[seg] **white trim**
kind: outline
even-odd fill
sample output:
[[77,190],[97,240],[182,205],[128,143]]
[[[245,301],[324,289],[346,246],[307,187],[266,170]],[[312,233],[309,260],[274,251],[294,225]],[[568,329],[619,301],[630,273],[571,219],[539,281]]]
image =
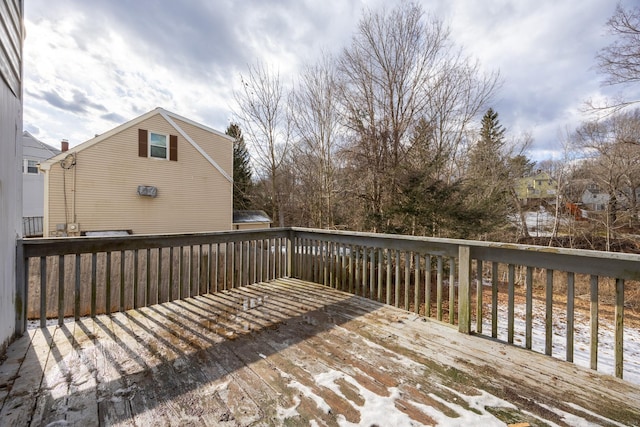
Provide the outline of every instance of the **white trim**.
[[160,110],[170,116],[176,119],[187,123],[193,126],[215,134],[231,141],[236,141],[233,137],[202,124],[200,124],[192,120],[161,108],[157,108]]
[[[24,175],[38,175],[40,172],[38,167],[39,161],[35,159],[24,158],[23,161],[22,171]],[[36,172],[29,172],[29,162],[35,162],[35,164]]]
[[[161,116],[183,136],[200,154],[226,178],[229,182],[233,183],[233,178],[222,169],[199,145],[169,116],[168,112],[161,110],[160,112]],[[173,116],[181,121],[183,119]]]
[[[170,145],[170,135],[164,133],[152,131],[148,131],[147,143],[148,149],[147,157],[157,159],[164,160],[168,160],[170,156],[169,157]],[[153,134],[165,137],[165,157],[161,157],[153,156],[151,154],[152,143],[151,142],[151,134]],[[154,146],[159,147],[156,143]]]

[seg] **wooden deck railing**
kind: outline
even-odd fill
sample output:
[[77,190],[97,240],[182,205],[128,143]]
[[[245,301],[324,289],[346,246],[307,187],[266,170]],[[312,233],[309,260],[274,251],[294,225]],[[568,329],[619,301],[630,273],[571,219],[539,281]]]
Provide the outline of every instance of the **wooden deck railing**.
[[[457,325],[459,332],[485,334],[516,344],[515,333],[523,335],[522,347],[533,350],[534,323],[543,323],[544,353],[552,356],[554,331],[561,319],[553,316],[560,308],[566,319],[560,327],[565,331],[565,360],[574,361],[576,283],[587,282],[589,330],[589,367],[598,369],[599,315],[610,308],[615,327],[614,352],[616,377],[623,376],[625,281],[640,279],[640,256],[636,255],[447,239],[287,228],[183,235],[141,236],[96,238],[28,239],[18,243],[19,275],[17,328],[20,333],[25,330],[27,317],[38,318],[43,326],[47,317],[63,322],[64,317],[108,313],[231,288],[255,282],[289,276],[311,281],[376,300]],[[610,281],[611,304],[600,303],[606,281]],[[532,309],[541,305],[543,315]],[[516,321],[524,317],[523,325]]]
[[287,262],[287,242],[291,231],[274,229],[260,232],[248,231],[190,234],[158,235],[141,235],[118,237],[89,237],[21,240],[18,244],[18,277],[16,324],[17,334],[25,331],[27,319],[39,318],[41,326],[45,326],[47,319],[56,318],[61,325],[65,318],[110,313],[237,287],[258,281],[268,280],[289,275],[290,266]]

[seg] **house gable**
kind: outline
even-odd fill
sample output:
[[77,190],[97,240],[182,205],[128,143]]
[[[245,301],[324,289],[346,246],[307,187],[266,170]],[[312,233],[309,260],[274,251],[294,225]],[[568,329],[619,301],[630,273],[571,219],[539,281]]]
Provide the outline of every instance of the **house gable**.
[[[121,132],[133,127],[140,129],[142,123],[155,115],[159,115],[165,119],[173,128],[171,134],[177,132],[203,156],[216,170],[230,182],[233,182],[232,173],[232,166],[226,170],[219,165],[214,159],[216,157],[215,152],[209,152],[201,147],[196,140],[186,132],[184,128],[191,127],[190,132],[206,133],[210,134],[202,140],[206,140],[213,135],[227,141],[232,144],[233,138],[227,135],[183,117],[159,107],[151,111],[119,126],[107,132],[76,146],[69,151],[74,153],[78,153],[114,136]],[[64,159],[68,153],[64,152],[42,163],[41,170],[48,170],[52,165]],[[177,138],[174,144],[175,160],[177,160]],[[139,142],[138,147],[138,154],[140,157],[142,149]]]
[[[47,236],[59,228],[59,224],[78,223],[81,231],[129,230],[136,234],[231,230],[232,212],[232,182],[228,173],[217,162],[227,165],[227,159],[232,159],[232,139],[206,130],[199,134],[193,132],[201,128],[187,123],[178,123],[170,116],[155,110],[156,114],[146,115],[132,124],[116,128],[98,141],[89,141],[48,162],[48,212]],[[166,159],[148,156],[148,147],[140,147],[150,133],[166,135],[168,143]],[[60,161],[68,156],[73,156],[73,167],[67,170],[60,166]]]

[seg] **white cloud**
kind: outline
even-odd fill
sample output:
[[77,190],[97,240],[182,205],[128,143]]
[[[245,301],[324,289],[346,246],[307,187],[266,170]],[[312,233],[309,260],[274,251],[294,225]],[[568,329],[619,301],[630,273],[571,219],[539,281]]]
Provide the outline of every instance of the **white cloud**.
[[[114,127],[116,118],[129,119],[160,106],[224,131],[231,115],[232,92],[246,66],[259,60],[278,68],[285,82],[291,81],[303,63],[314,61],[323,51],[337,53],[350,42],[363,8],[391,7],[400,0],[328,0],[324,2],[291,0],[234,2],[229,0],[178,2],[169,1],[131,2],[120,0],[101,2],[32,0],[26,3],[25,80],[24,120],[26,129],[41,129],[39,137],[50,144],[64,137],[76,144]],[[611,40],[603,36],[606,19],[613,13],[615,4],[608,0],[586,0],[579,5],[569,1],[543,0],[534,3],[510,0],[437,0],[423,6],[450,25],[453,39],[464,47],[466,54],[479,59],[485,70],[499,69],[504,83],[494,105],[504,126],[514,135],[527,131],[534,136],[533,158],[540,158],[557,149],[558,134],[577,125],[582,117],[579,110],[586,98],[603,96],[599,77],[592,68],[596,51]]]

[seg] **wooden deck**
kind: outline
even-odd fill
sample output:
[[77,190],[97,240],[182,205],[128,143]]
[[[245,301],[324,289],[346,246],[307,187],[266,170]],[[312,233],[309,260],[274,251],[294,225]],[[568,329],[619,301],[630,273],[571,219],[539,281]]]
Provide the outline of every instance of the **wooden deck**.
[[535,353],[487,339],[458,333],[453,327],[356,296],[299,280],[283,279],[236,289],[67,324],[31,330],[8,348],[7,359],[0,366],[0,426],[37,425],[220,425],[227,426],[280,425],[503,425],[507,424],[554,425],[640,425],[640,386]]

